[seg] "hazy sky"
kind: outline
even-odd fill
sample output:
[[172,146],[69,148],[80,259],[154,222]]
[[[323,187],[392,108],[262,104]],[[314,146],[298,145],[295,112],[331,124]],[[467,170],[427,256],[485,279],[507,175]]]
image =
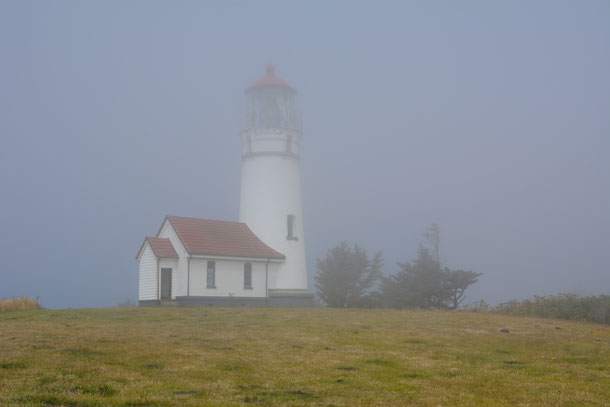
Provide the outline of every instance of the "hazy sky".
[[298,102],[304,125],[301,160],[306,242],[310,280],[315,272],[315,260],[341,241],[356,242],[372,254],[383,249],[386,274],[414,257],[426,226],[435,221],[441,227],[441,258],[447,266],[484,273],[479,282],[469,290],[466,303],[482,299],[492,302],[565,292],[587,295],[610,294],[610,2],[606,1],[290,2],[99,1],[95,2],[1,1],[0,15],[0,298],[16,295],[38,296],[46,307],[112,306],[126,298],[137,300],[137,252],[145,235],[155,235],[165,215],[238,220],[240,181],[240,131],[245,110],[244,89],[264,74],[266,64],[275,63],[277,74],[298,89]]

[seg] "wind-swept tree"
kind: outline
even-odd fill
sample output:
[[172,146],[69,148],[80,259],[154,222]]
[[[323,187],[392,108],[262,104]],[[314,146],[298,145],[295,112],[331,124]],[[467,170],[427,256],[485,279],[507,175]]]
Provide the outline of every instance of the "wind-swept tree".
[[365,250],[356,245],[352,247],[343,242],[336,247],[329,250],[325,258],[317,261],[317,272],[315,276],[315,283],[317,294],[326,305],[333,307],[354,307],[367,305],[372,288],[380,276],[383,263],[381,252],[377,252],[370,262]]
[[447,306],[452,309],[457,309],[460,303],[462,302],[464,293],[467,288],[478,281],[478,277],[482,275],[482,273],[476,273],[471,271],[457,270],[451,270],[445,267],[444,272],[445,276],[444,281],[445,290],[449,296],[445,301]]

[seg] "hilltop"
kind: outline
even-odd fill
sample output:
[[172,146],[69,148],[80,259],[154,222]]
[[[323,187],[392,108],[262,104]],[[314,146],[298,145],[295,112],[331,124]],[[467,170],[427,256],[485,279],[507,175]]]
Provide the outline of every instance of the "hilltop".
[[609,405],[610,327],[601,325],[545,319],[462,312],[335,309],[157,308],[109,308],[101,309],[17,311],[0,314],[0,406],[117,406],[296,405],[353,406],[357,405],[470,406],[540,406]]

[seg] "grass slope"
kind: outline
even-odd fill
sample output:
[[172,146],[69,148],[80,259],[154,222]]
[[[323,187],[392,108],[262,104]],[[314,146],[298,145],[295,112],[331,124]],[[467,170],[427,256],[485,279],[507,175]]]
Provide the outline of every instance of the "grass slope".
[[610,328],[602,325],[475,313],[378,310],[308,309],[136,308],[132,309],[47,310],[0,313],[0,406],[111,406],[296,405],[350,406],[362,405],[399,406],[597,406],[610,405]]

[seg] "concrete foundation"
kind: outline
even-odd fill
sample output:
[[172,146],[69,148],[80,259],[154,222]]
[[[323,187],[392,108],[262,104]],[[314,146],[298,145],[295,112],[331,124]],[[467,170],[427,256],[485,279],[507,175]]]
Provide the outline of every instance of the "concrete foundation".
[[223,297],[201,296],[179,296],[172,300],[139,300],[139,306],[195,306],[238,307],[282,307],[286,308],[297,307],[314,307],[313,294],[306,290],[281,290],[269,290],[268,298],[262,297]]

